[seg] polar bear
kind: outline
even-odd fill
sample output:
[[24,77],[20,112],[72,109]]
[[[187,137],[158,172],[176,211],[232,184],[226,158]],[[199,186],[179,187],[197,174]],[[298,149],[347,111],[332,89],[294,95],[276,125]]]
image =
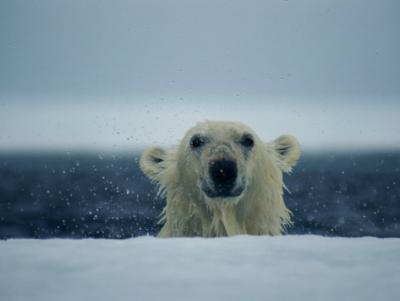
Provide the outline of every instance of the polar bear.
[[144,174],[160,185],[160,194],[166,197],[166,203],[160,222],[164,224],[158,237],[201,236],[205,237],[228,236],[244,234],[257,235],[277,235],[283,233],[287,225],[291,224],[290,213],[283,200],[283,172],[289,172],[299,158],[301,153],[299,144],[293,136],[283,135],[271,142],[264,143],[249,126],[236,122],[206,121],[197,124],[188,131],[178,146],[170,150],[154,147],[145,150],[140,159],[140,166]]

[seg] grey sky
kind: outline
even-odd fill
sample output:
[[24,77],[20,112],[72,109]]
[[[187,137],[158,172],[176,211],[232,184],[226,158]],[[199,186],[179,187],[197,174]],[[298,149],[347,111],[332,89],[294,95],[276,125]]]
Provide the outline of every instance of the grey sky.
[[48,95],[121,96],[163,94],[230,94],[240,93],[275,96],[280,95],[324,98],[328,95],[333,97],[396,98],[400,95],[400,3],[396,1],[239,1],[104,1],[2,0],[0,6],[1,53],[0,58],[0,94],[5,95],[37,95],[41,97]]
[[[369,126],[365,116],[386,124],[387,128],[381,127],[371,145],[400,145],[400,128],[388,116],[399,109],[400,83],[400,1],[283,1],[176,1],[107,1],[1,0],[0,6],[0,114],[4,117],[0,123],[0,141],[2,147],[24,146],[24,141],[33,140],[26,146],[43,145],[50,141],[63,141],[71,136],[70,129],[55,125],[67,118],[77,119],[73,122],[80,129],[71,141],[86,146],[88,137],[93,137],[101,146],[116,142],[115,133],[97,137],[93,131],[97,130],[94,112],[103,117],[104,127],[111,119],[121,119],[118,107],[111,109],[107,104],[120,103],[122,108],[129,107],[131,128],[140,128],[148,122],[140,122],[147,102],[156,102],[152,109],[154,120],[148,121],[150,128],[167,124],[165,110],[158,111],[165,100],[170,103],[168,111],[185,113],[183,127],[210,116],[222,119],[234,118],[250,120],[262,131],[273,124],[260,117],[256,118],[262,112],[269,117],[277,105],[293,112],[297,110],[304,117],[297,122],[282,115],[274,117],[280,120],[284,131],[304,129],[299,135],[312,145],[324,145],[329,136],[309,136],[308,110],[317,104],[321,111],[317,117],[328,120],[317,125],[323,131],[336,129],[331,113],[336,111],[338,124],[342,113],[337,106],[345,113],[354,115],[353,134],[340,141],[338,132],[333,144],[344,145],[347,140],[365,145],[357,134]],[[254,110],[246,118],[237,113],[251,103]],[[43,134],[39,121],[54,129]],[[46,120],[48,110],[60,114]],[[62,114],[63,107],[73,115],[67,117]],[[139,144],[148,144],[142,135]],[[147,137],[159,137],[154,133],[148,133]],[[214,111],[216,106],[222,110],[218,114]],[[236,107],[236,113],[226,107]],[[177,138],[171,134],[171,141]],[[203,113],[192,114],[195,110]]]

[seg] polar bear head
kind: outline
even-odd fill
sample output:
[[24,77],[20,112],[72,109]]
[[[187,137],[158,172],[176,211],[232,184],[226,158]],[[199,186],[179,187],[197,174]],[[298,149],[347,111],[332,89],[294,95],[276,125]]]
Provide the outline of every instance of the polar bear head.
[[[250,211],[249,205],[259,210],[263,207],[261,202],[269,203],[271,209],[274,202],[281,206],[288,215],[287,210],[283,203],[282,196],[282,172],[289,172],[300,156],[300,148],[296,139],[288,135],[281,136],[269,143],[264,143],[253,130],[241,123],[233,122],[206,121],[198,124],[189,130],[176,148],[169,150],[165,150],[161,148],[151,148],[145,151],[141,157],[140,166],[145,174],[160,185],[162,191],[167,194],[167,210],[169,205],[176,211],[186,207],[200,208],[206,206],[208,210],[201,210],[203,214],[215,210],[221,212],[226,208],[237,208],[234,215],[236,219],[245,215]],[[277,213],[279,219],[288,219],[288,217],[281,216]],[[168,223],[168,216],[166,212],[166,218]],[[240,209],[244,212],[236,212]],[[245,233],[250,232],[243,229]],[[224,232],[229,232],[226,228]]]

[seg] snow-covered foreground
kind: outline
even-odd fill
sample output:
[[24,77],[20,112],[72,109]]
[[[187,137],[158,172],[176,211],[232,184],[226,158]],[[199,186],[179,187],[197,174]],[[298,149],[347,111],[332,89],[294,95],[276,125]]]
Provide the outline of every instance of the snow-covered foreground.
[[175,300],[356,300],[400,300],[400,239],[356,238],[327,238],[315,236],[298,236],[264,237],[238,236],[229,238],[207,239],[197,238],[163,239],[144,237],[125,240],[71,240],[63,239],[41,240],[10,240],[0,242],[0,300]]

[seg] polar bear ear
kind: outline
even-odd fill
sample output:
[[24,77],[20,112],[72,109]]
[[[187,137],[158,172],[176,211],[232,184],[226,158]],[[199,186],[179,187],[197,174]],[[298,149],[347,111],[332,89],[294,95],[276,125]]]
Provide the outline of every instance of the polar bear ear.
[[153,147],[144,151],[140,159],[140,167],[145,175],[149,177],[150,179],[158,181],[161,173],[165,170],[167,166],[166,163],[167,153],[164,149]]
[[300,156],[301,152],[300,146],[296,138],[290,135],[281,135],[271,143],[273,149],[277,155],[283,171],[290,172],[292,167],[296,164]]

